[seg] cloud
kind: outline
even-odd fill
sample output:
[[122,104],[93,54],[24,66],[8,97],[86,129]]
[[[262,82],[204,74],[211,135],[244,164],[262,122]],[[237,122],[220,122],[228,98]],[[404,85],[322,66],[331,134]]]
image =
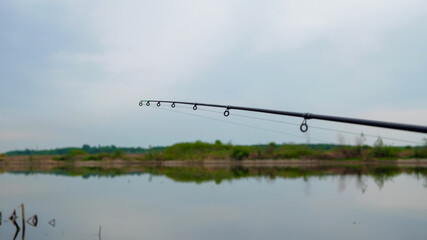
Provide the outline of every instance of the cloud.
[[13,141],[20,140],[34,140],[42,138],[44,138],[46,135],[42,133],[40,134],[41,133],[35,134],[37,133],[32,133],[24,131],[8,131],[4,130],[6,131],[0,131],[0,141],[4,141],[9,140]]
[[[4,121],[3,130],[22,129],[31,124],[34,130],[51,132],[62,138],[56,145],[89,143],[95,144],[120,138],[119,143],[133,145],[166,144],[195,136],[205,139],[219,138],[213,129],[202,134],[179,131],[166,127],[161,135],[148,127],[152,122],[168,126],[170,118],[164,119],[157,115],[145,115],[135,109],[140,98],[154,98],[217,102],[225,104],[245,105],[335,115],[353,116],[378,109],[422,109],[427,97],[424,93],[426,69],[425,43],[427,39],[426,21],[427,3],[419,0],[402,1],[392,0],[370,1],[254,1],[121,1],[2,1],[0,8],[0,46],[1,80],[0,110],[14,120]],[[238,142],[248,141],[246,134],[235,132],[221,137]],[[422,112],[406,120],[413,123],[426,117]],[[181,126],[196,125],[196,120],[189,124],[182,119],[175,123]],[[139,130],[149,137],[145,140],[136,135]],[[171,139],[166,135],[172,131],[176,133]]]

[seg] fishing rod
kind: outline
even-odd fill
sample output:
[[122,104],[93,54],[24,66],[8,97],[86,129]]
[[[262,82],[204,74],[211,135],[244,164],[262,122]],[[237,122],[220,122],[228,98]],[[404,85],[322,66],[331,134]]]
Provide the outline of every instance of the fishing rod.
[[300,126],[300,132],[308,132],[308,127],[307,120],[312,119],[353,124],[369,126],[414,132],[423,133],[427,133],[427,126],[415,125],[409,124],[388,122],[344,117],[336,116],[322,115],[310,113],[303,113],[284,111],[268,109],[247,107],[227,105],[213,104],[202,103],[192,102],[174,101],[156,100],[142,100],[139,102],[139,106],[145,105],[149,107],[151,102],[157,102],[156,104],[159,108],[162,103],[170,103],[172,108],[175,108],[176,104],[189,105],[193,105],[193,110],[197,110],[197,106],[202,106],[220,108],[226,109],[223,114],[227,118],[230,114],[230,110],[238,110],[271,114],[288,116],[304,118]]

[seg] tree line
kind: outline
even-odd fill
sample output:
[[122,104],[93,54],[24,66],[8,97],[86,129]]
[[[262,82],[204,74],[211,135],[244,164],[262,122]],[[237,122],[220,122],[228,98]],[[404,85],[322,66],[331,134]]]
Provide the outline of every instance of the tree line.
[[317,144],[277,144],[273,142],[268,144],[248,145],[234,145],[230,143],[223,143],[218,140],[213,143],[209,143],[200,141],[193,142],[179,143],[165,147],[151,147],[147,148],[135,147],[97,146],[90,146],[86,144],[79,148],[60,148],[49,150],[28,150],[7,152],[7,156],[21,156],[54,155],[56,160],[91,160],[114,159],[120,158],[124,159],[149,160],[235,160],[276,159],[359,159],[366,160],[387,158],[385,159],[427,158],[427,142],[422,146],[386,146],[380,137],[372,146],[359,144],[353,145]]

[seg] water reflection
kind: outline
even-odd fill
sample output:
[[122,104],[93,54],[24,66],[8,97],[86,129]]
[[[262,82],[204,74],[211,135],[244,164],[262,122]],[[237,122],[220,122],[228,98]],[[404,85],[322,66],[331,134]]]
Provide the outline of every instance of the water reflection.
[[[21,217],[19,217],[17,213],[17,209],[14,209],[8,220],[5,221],[5,223],[10,223],[15,227],[14,234],[12,238],[14,240],[18,239],[18,236],[21,236],[20,240],[24,240],[26,236],[26,225],[28,225],[36,229],[39,223],[37,214],[35,214],[29,218],[25,221],[25,207],[23,202],[19,207],[21,211],[20,210]],[[56,219],[52,219],[46,223],[52,227],[56,227]],[[99,226],[98,235],[98,239],[101,240],[101,232],[102,228],[103,227]],[[1,227],[2,219],[2,213],[0,210],[0,225]],[[19,218],[23,219],[22,220],[21,226],[17,221],[18,217]]]
[[[424,166],[409,165],[351,164],[315,164],[284,166],[225,165],[219,166],[196,164],[185,166],[126,165],[122,166],[78,166],[74,165],[43,167],[39,166],[3,169],[6,173],[0,174],[0,218],[8,219],[0,228],[0,239],[30,239],[34,240],[73,239],[108,239],[289,239],[427,239],[427,232],[424,227],[427,223],[427,195],[426,186],[427,172]],[[16,206],[23,201],[25,205]],[[16,216],[9,219],[9,214]]]
[[[38,215],[36,214],[33,215],[26,220],[25,215],[25,206],[23,202],[18,208],[18,212],[20,208],[20,218],[17,213],[17,209],[13,209],[13,211],[9,218],[4,222],[6,223],[10,222],[15,228],[15,233],[12,240],[16,240],[20,232],[21,232],[21,239],[23,240],[25,239],[26,229],[26,225],[28,225],[34,228],[37,228],[39,222],[38,219]],[[55,227],[55,219],[53,219],[48,222],[52,227]],[[0,210],[0,225],[1,227],[2,217],[2,213]],[[21,225],[17,222],[18,218],[22,219]]]
[[307,182],[309,178],[316,178],[320,179],[329,176],[339,176],[339,182],[338,189],[343,192],[347,185],[346,179],[356,177],[356,187],[363,193],[367,190],[367,178],[369,177],[373,179],[377,186],[381,189],[387,181],[391,181],[395,177],[401,174],[412,174],[424,182],[424,186],[427,187],[427,166],[421,165],[407,165],[397,164],[393,165],[387,164],[372,164],[348,163],[346,164],[319,164],[284,166],[250,166],[240,165],[204,166],[204,164],[183,166],[169,166],[135,165],[114,167],[110,166],[77,166],[73,165],[59,166],[55,166],[51,168],[44,168],[40,169],[34,166],[29,169],[26,167],[19,169],[15,168],[6,172],[17,174],[31,175],[32,174],[52,174],[58,176],[70,176],[75,177],[79,176],[84,179],[88,179],[92,177],[105,177],[112,178],[122,176],[137,176],[145,174],[149,174],[149,181],[156,176],[164,176],[176,182],[193,182],[198,184],[213,181],[217,184],[227,181],[249,178],[262,178],[271,181],[278,179],[296,179],[300,178]]

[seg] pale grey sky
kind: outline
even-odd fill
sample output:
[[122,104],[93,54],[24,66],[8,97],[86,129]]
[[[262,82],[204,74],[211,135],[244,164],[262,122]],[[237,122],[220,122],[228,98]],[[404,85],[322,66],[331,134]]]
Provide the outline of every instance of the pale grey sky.
[[[328,142],[337,142],[337,132],[324,132],[313,129],[306,135],[299,133],[298,127],[230,116],[226,120],[292,134],[296,137],[150,108],[140,108],[137,104],[140,99],[154,98],[261,107],[293,111],[375,119],[427,125],[427,2],[422,0],[340,1],[336,0],[274,1],[104,1],[2,0],[0,4],[0,152],[16,149],[92,145],[142,146],[171,144],[176,142],[197,140],[210,141],[218,139],[239,144],[278,142],[314,142],[318,139]],[[420,142],[425,135],[312,121],[311,125],[407,139]],[[177,109],[181,111],[224,120],[221,114],[207,112]],[[300,119],[255,115],[297,123],[301,123]],[[347,143],[354,143],[354,136],[345,135]],[[390,141],[389,144],[406,144]]]

